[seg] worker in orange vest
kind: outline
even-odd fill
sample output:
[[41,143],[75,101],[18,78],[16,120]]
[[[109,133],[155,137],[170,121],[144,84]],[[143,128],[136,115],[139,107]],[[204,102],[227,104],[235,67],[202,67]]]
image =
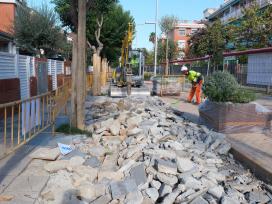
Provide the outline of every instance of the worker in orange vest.
[[203,81],[203,75],[202,77],[201,73],[191,70],[189,70],[186,66],[182,66],[181,71],[188,79],[192,84],[192,87],[188,96],[187,101],[191,103],[194,96],[196,93],[196,104],[200,104],[201,102],[201,92]]

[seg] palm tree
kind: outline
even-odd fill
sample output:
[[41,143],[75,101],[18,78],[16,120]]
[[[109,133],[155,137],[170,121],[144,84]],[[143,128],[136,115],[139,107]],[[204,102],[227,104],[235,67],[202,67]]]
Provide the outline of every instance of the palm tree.
[[155,44],[155,40],[156,36],[154,32],[152,32],[151,34],[150,32],[149,41],[152,42],[154,44]]

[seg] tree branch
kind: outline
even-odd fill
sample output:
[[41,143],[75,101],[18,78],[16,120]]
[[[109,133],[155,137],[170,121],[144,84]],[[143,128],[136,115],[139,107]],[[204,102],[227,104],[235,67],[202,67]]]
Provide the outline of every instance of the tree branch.
[[101,15],[100,21],[98,18],[96,19],[97,25],[98,26],[96,31],[95,32],[96,42],[97,40],[98,46],[97,51],[98,55],[100,55],[100,51],[101,52],[103,48],[103,44],[100,40],[101,34],[101,30],[103,25],[104,19],[103,15]]
[[91,45],[89,41],[87,39],[87,44],[90,49],[92,49],[95,54],[97,51],[95,47],[96,46]]

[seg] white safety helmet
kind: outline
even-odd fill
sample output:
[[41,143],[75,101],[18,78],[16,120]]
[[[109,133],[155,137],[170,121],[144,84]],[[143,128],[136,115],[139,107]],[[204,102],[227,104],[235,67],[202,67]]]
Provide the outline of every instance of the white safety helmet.
[[189,70],[188,69],[184,64],[181,69],[181,72],[185,72]]

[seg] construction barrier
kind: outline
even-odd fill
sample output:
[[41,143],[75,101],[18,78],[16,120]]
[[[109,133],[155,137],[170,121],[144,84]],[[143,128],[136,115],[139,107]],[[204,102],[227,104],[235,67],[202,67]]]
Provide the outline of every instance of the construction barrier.
[[26,99],[4,104],[0,104],[0,158],[12,152],[30,140],[35,136],[53,124],[53,133],[54,131],[54,125],[56,118],[60,113],[66,105],[69,99],[70,95],[70,85],[71,84],[67,83],[62,86],[58,88],[54,91],[50,92],[37,96]]
[[183,91],[185,84],[185,76],[183,75],[169,75],[167,76],[161,76],[153,77],[152,80],[153,84],[152,93],[156,95],[163,96],[180,96],[181,92],[182,91]]

